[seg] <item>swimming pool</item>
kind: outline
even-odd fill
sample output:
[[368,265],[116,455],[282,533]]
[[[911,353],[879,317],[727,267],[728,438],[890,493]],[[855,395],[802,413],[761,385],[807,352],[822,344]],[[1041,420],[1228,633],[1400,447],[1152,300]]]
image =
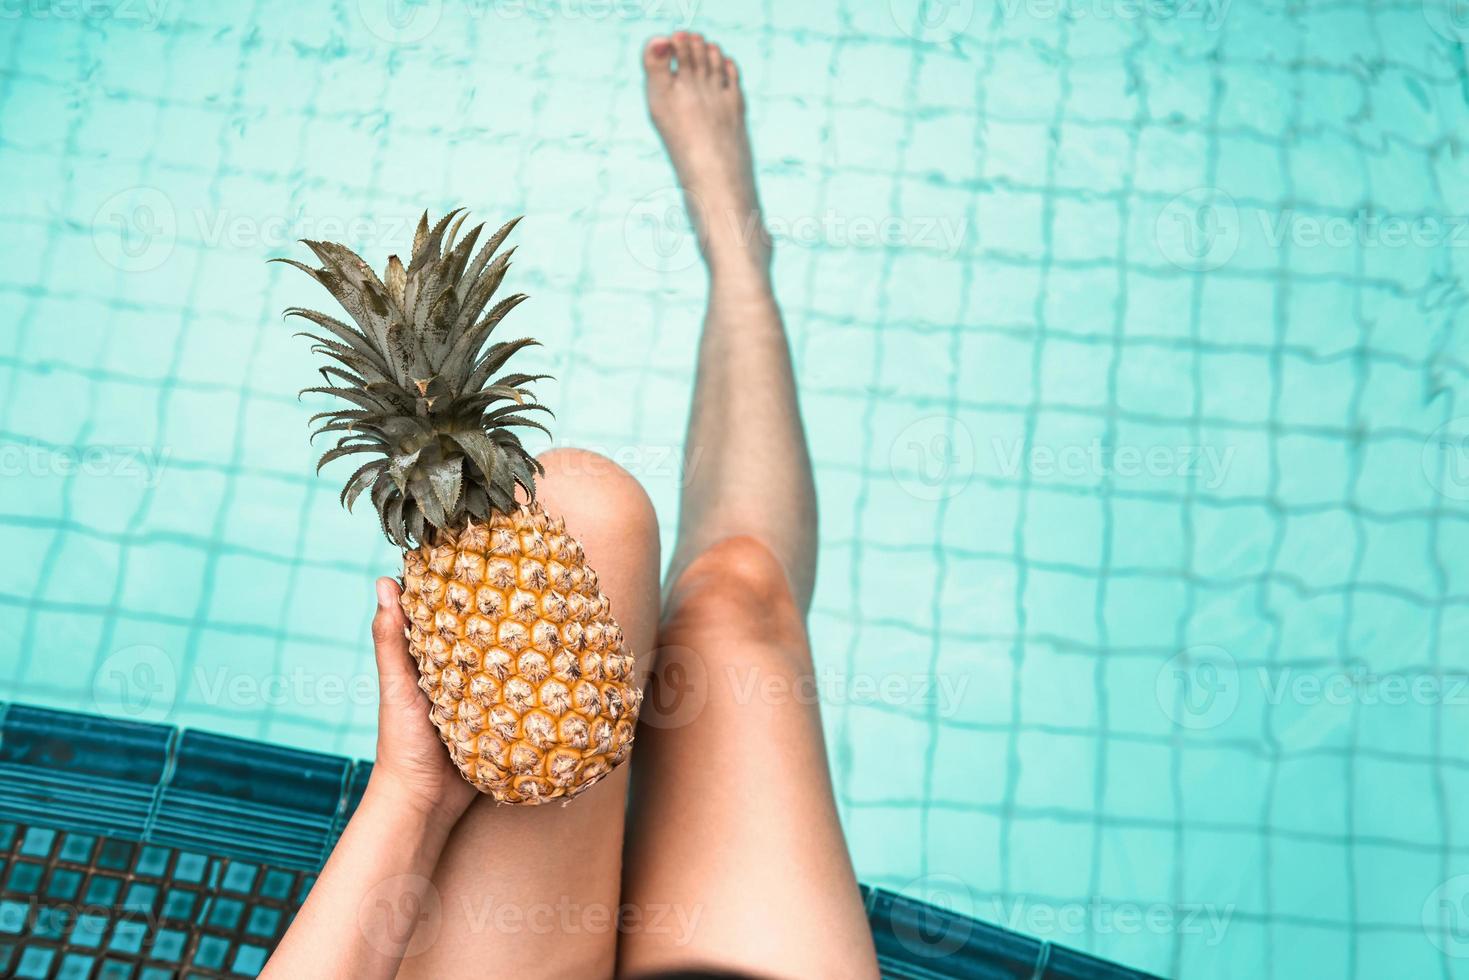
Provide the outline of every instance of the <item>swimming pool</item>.
[[1469,606],[1469,497],[1462,341],[1466,77],[1456,5],[1410,2],[1295,5],[1104,0],[826,4],[445,0],[398,4],[54,5],[25,0],[0,20],[0,434],[5,479],[0,481],[0,698],[178,724],[346,755],[371,754],[375,703],[366,634],[373,577],[398,565],[367,514],[340,513],[335,475],[315,480],[297,389],[312,381],[312,361],[278,311],[313,294],[291,271],[262,263],[301,237],[342,237],[374,261],[406,245],[419,211],[468,204],[488,220],[526,211],[516,272],[543,351],[561,441],[605,450],[645,482],[670,541],[703,280],[641,99],[636,53],[647,34],[688,23],[715,36],[741,61],[818,477],[824,545],[813,626],[837,796],[862,880],[1159,973],[1192,976],[1452,976],[1469,950],[1469,844],[1453,831],[1469,800],[1467,653],[1453,640]]

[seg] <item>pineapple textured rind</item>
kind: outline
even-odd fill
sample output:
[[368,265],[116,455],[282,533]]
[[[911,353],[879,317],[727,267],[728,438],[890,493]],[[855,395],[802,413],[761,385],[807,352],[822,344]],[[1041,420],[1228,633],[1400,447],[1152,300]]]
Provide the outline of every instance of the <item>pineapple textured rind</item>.
[[533,503],[457,531],[439,531],[430,542],[405,553],[403,608],[409,623],[409,648],[419,667],[420,685],[431,701],[430,717],[464,778],[500,803],[531,804],[574,798],[628,758],[642,698],[634,683],[634,660],[579,543],[567,533],[563,523]]

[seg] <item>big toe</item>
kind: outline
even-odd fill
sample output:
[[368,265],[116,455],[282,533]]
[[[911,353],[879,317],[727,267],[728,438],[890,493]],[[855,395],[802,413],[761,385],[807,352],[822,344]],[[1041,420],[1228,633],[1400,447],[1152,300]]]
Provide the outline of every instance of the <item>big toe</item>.
[[674,47],[669,37],[659,36],[649,40],[643,51],[643,62],[649,86],[653,88],[667,87],[672,82],[672,62]]

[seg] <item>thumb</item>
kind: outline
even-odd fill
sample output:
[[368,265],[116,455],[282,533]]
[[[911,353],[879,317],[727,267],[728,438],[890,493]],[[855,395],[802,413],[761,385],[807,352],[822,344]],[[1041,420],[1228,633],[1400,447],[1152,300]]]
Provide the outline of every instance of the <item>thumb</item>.
[[418,696],[416,667],[409,653],[406,635],[406,622],[400,604],[400,590],[398,584],[390,578],[379,578],[376,583],[378,607],[373,619],[371,629],[379,677],[380,701],[385,705],[412,703]]

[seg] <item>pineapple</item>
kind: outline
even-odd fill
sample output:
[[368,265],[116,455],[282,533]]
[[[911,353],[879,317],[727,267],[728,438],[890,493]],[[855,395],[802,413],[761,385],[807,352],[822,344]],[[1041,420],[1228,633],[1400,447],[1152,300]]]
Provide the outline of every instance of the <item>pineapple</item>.
[[348,509],[366,491],[387,537],[404,550],[402,606],[431,719],[463,777],[498,803],[537,804],[578,795],[627,758],[641,702],[631,655],[581,546],[561,521],[537,504],[535,476],[544,472],[513,430],[526,427],[549,431],[532,413],[547,412],[525,386],[546,376],[500,372],[510,358],[536,340],[488,341],[499,322],[527,297],[513,294],[484,312],[508,270],[513,249],[497,254],[519,218],[504,225],[474,252],[483,224],[456,241],[465,216],[461,208],[430,227],[426,212],[416,231],[409,263],[391,255],[381,280],[359,256],[338,243],[306,241],[322,268],[286,259],[325,286],[356,324],[297,307],[285,311],[318,326],[312,350],[331,359],[321,370],[326,385],[303,390],[341,398],[348,405],[313,416],[317,434],[341,433],[316,467],[353,454],[370,456],[347,480],[340,497]]

